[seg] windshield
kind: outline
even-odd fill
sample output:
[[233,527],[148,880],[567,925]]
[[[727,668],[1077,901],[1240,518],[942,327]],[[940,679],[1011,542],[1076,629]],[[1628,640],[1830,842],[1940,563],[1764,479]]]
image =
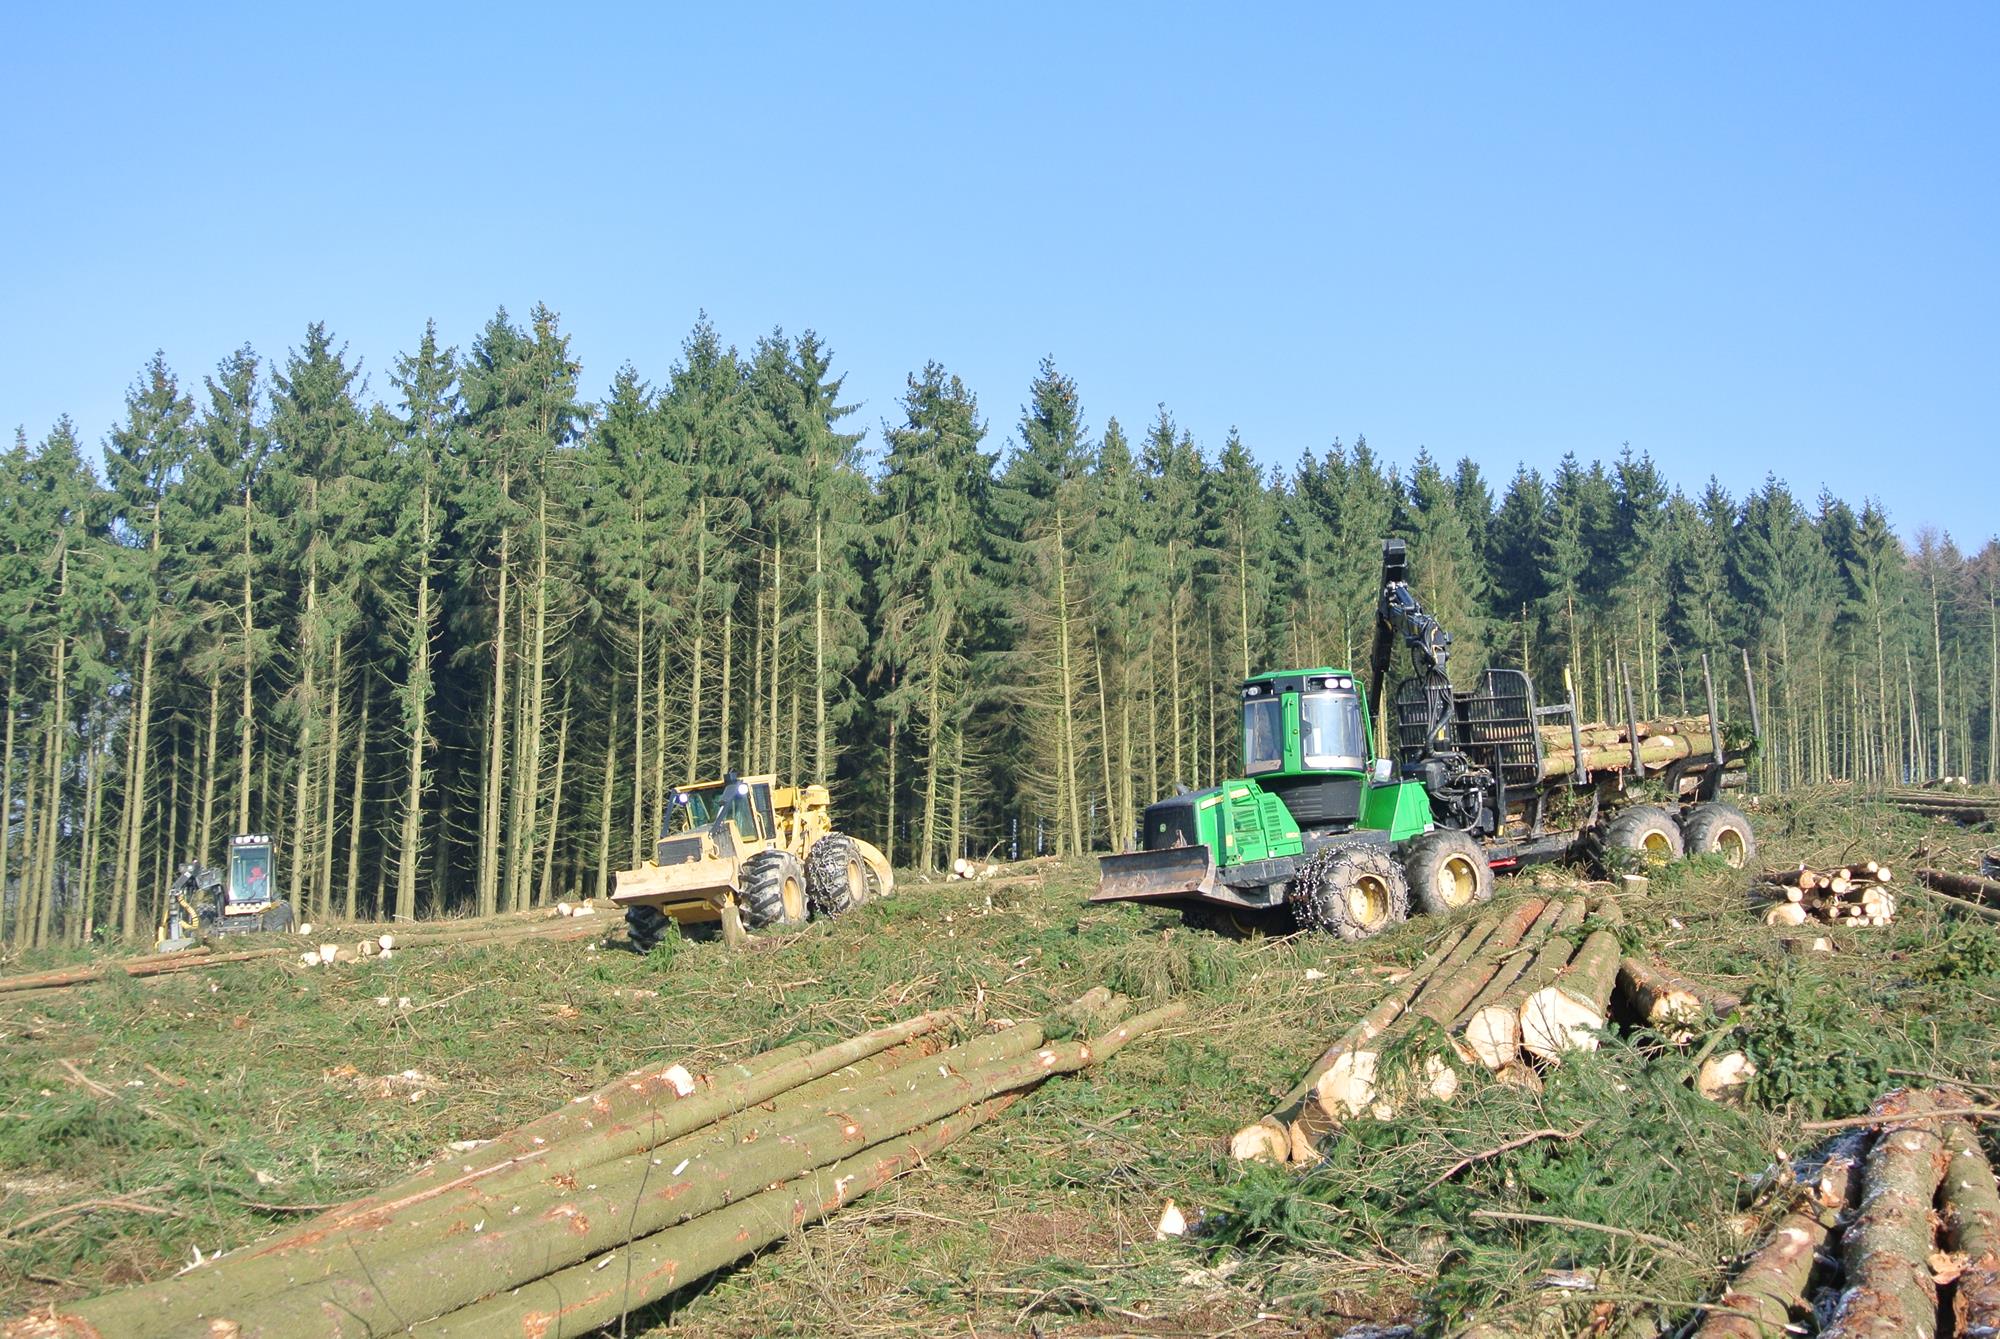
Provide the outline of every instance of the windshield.
[[1281,767],[1283,763],[1282,738],[1282,707],[1279,699],[1272,697],[1245,702],[1244,708],[1245,770],[1250,773]]
[[1301,749],[1305,766],[1312,768],[1348,767],[1358,770],[1365,768],[1365,747],[1359,699],[1355,695],[1340,693],[1317,693],[1303,696],[1300,703]]
[[708,827],[722,811],[735,822],[739,831],[747,835],[755,834],[759,828],[753,816],[747,789],[739,785],[725,790],[729,783],[718,783],[676,790],[663,836]]
[[231,848],[230,857],[231,868],[227,899],[232,902],[266,902],[270,900],[270,850],[267,846],[251,845]]

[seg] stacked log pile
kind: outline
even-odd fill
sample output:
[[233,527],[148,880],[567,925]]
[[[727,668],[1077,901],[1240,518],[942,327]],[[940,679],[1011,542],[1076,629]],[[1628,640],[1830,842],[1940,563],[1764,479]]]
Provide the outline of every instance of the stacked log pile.
[[1900,789],[1883,792],[1883,802],[1893,807],[1967,827],[2000,825],[2000,794],[1989,789],[1981,792],[1940,789]]
[[1096,1063],[1184,1012],[1176,1003],[1120,1021],[1129,1005],[1099,989],[1074,1006],[1099,1029],[1092,1041],[1048,1042],[1040,1024],[1024,1024],[948,1047],[939,1038],[949,1016],[934,1012],[817,1049],[793,1046],[699,1077],[680,1064],[630,1074],[525,1126],[286,1233],[162,1281],[37,1313],[0,1327],[4,1339],[74,1335],[292,1337],[409,1333],[430,1337],[587,1334],[777,1240],[911,1169],[1048,1078]]
[[1799,1331],[1798,1316],[1823,1314],[1822,1339],[1904,1336],[1972,1339],[2000,1334],[2000,1190],[1968,1116],[1977,1116],[1962,1093],[1943,1089],[1891,1091],[1876,1103],[1864,1130],[1839,1137],[1803,1166],[1769,1236],[1742,1264],[1695,1334],[1697,1339],[1770,1339]]
[[[1357,1115],[1388,1119],[1413,1098],[1453,1099],[1469,1074],[1531,1087],[1539,1084],[1539,1072],[1571,1052],[1594,1049],[1612,1020],[1651,1029],[1676,1046],[1713,1027],[1717,1008],[1734,1009],[1735,1001],[1707,994],[1658,967],[1623,953],[1619,935],[1622,919],[1615,901],[1533,896],[1495,909],[1458,928],[1333,1042],[1273,1110],[1231,1136],[1231,1157],[1304,1165],[1317,1161],[1319,1141]],[[1709,1057],[1704,1067],[1720,1065],[1740,1084],[1749,1067],[1739,1052]]]
[[[1544,752],[1544,777],[1573,775],[1579,770],[1578,738],[1582,742],[1581,770],[1585,772],[1632,768],[1634,735],[1629,725],[1595,723],[1579,727],[1574,734],[1566,724],[1537,726]],[[1638,723],[1637,735],[1640,760],[1647,770],[1656,770],[1680,759],[1711,752],[1715,741],[1707,715],[1686,718]]]
[[1896,913],[1896,899],[1890,888],[1894,874],[1889,866],[1870,860],[1826,870],[1816,870],[1803,866],[1787,870],[1767,871],[1757,877],[1754,888],[1770,902],[1764,913],[1765,924],[1773,926],[1800,926],[1813,919],[1824,923],[1882,927],[1892,923]]

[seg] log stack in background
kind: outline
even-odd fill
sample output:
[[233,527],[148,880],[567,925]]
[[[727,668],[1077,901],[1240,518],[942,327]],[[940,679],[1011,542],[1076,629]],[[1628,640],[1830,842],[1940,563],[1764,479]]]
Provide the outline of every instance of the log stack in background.
[[[1619,936],[1623,920],[1615,901],[1572,897],[1531,897],[1493,908],[1453,930],[1427,958],[1389,989],[1309,1066],[1303,1079],[1275,1108],[1230,1139],[1231,1157],[1303,1165],[1318,1161],[1318,1142],[1358,1115],[1388,1120],[1412,1099],[1452,1100],[1468,1075],[1485,1074],[1498,1081],[1535,1087],[1540,1071],[1572,1052],[1593,1049],[1612,1020],[1650,1029],[1670,1045],[1684,1045],[1698,1031],[1713,1031],[1719,1004],[1733,1010],[1735,1001],[1705,992],[1624,950]],[[1739,1051],[1706,1058],[1702,1071],[1720,1064],[1739,1087],[1751,1070]]]
[[[1630,727],[1623,724],[1594,723],[1580,727],[1575,735],[1568,726],[1538,726],[1544,753],[1543,774],[1545,778],[1577,774],[1578,770],[1589,772],[1631,768],[1633,753],[1633,738]],[[1698,753],[1706,755],[1713,749],[1713,737],[1708,716],[1699,716],[1638,724],[1639,758],[1649,771]],[[1584,748],[1580,756],[1575,747],[1580,736]]]
[[1717,1303],[1708,1308],[1694,1339],[1773,1339],[1804,1331],[1797,1318],[1814,1313],[1826,1317],[1820,1339],[1989,1339],[2000,1330],[2000,1193],[1974,1127],[1958,1114],[1970,1105],[1963,1092],[1896,1090],[1879,1099],[1870,1112],[1877,1125],[1838,1138],[1807,1163],[1769,1236],[1743,1262]]
[[1896,897],[1890,889],[1893,878],[1892,868],[1871,859],[1857,863],[1818,871],[1804,866],[1786,870],[1768,871],[1758,876],[1753,888],[1769,902],[1763,914],[1767,926],[1799,926],[1813,919],[1824,923],[1881,927],[1892,923],[1896,913]]
[[1920,789],[1898,789],[1885,792],[1881,798],[1889,806],[1970,828],[2000,826],[2000,794],[1988,788],[1978,792],[1962,787]]
[[411,1332],[429,1337],[587,1334],[789,1234],[914,1167],[1048,1078],[1088,1067],[1185,1012],[1174,1003],[1119,1022],[1129,1003],[1099,989],[1072,1008],[1097,1028],[1093,1041],[1048,1042],[1040,1024],[1023,1024],[948,1047],[938,1037],[949,1017],[931,1013],[818,1049],[790,1046],[699,1079],[682,1064],[628,1075],[480,1148],[326,1214],[299,1228],[166,1280],[37,1313],[0,1328],[3,1339],[100,1334],[286,1339]]

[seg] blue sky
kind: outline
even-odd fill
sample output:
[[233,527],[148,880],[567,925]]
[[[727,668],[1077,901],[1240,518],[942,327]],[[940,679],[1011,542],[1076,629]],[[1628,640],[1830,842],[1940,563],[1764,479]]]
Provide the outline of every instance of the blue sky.
[[97,6],[13,5],[1,21],[0,422],[39,436],[64,411],[95,441],[120,413],[122,392],[155,346],[192,382],[241,341],[279,355],[321,318],[366,362],[375,391],[429,316],[462,345],[496,306],[556,308],[599,395],[622,360],[661,380],[700,308],[742,345],[775,325],[829,339],[873,440],[913,368],[936,358],[976,390],[997,439],[1008,434],[1043,353],[1079,380],[1090,422],[1141,425],[1162,400],[1211,452],[1234,423],[1267,465],[1360,433],[1391,458],[1473,456],[1499,487],[1517,464],[1649,450],[1690,491],[1714,473],[1739,496],[1774,471],[1802,493],[1880,498],[1904,534],[1936,524],[1969,548],[1995,533],[2000,480],[2000,10],[1990,6],[841,6]]

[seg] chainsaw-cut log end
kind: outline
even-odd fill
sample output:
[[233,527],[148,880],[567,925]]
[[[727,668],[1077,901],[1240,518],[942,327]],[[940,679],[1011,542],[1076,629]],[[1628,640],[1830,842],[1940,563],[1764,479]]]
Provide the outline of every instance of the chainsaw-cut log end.
[[1590,1001],[1579,999],[1556,985],[1535,992],[1523,1003],[1520,1020],[1521,1047],[1527,1052],[1544,1060],[1557,1060],[1564,1052],[1595,1050],[1599,1044],[1598,1034],[1605,1025],[1605,1013]]
[[1741,1099],[1750,1080],[1756,1074],[1756,1068],[1744,1052],[1735,1051],[1710,1057],[1702,1062],[1696,1077],[1696,1089],[1703,1098],[1719,1103],[1730,1104]]
[[1351,1050],[1338,1057],[1315,1084],[1314,1100],[1328,1119],[1338,1122],[1367,1110],[1375,1101],[1377,1094],[1377,1053],[1372,1050]]
[[1765,913],[1764,922],[1767,926],[1779,926],[1794,927],[1805,924],[1807,913],[1801,905],[1793,902],[1775,904]]
[[1236,1161],[1260,1161],[1282,1164],[1290,1160],[1291,1144],[1286,1128],[1267,1118],[1244,1127],[1231,1136],[1229,1143],[1229,1156]]
[[1490,1071],[1498,1072],[1519,1059],[1521,1047],[1521,1027],[1519,1013],[1506,1003],[1487,1005],[1475,1012],[1465,1021],[1464,1042],[1475,1058]]

